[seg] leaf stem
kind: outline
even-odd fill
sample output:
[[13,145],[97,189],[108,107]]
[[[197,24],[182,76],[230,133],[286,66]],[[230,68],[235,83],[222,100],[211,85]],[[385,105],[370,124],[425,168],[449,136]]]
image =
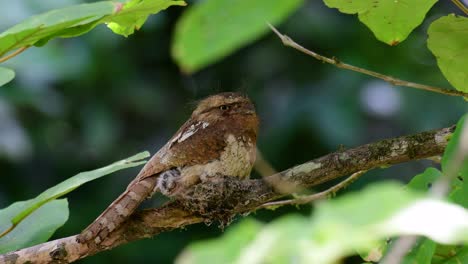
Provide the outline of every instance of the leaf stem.
[[443,94],[451,96],[457,96],[468,97],[468,93],[460,91],[443,89],[443,88],[416,83],[410,82],[372,71],[342,62],[335,57],[331,58],[326,57],[309,50],[305,48],[286,35],[281,34],[275,27],[270,24],[268,24],[272,30],[282,41],[285,46],[289,46],[316,59],[336,66],[336,67],[358,72],[381,79],[393,85],[406,87],[429,91]]
[[0,59],[0,63],[2,63],[18,55],[30,47],[31,46],[26,46],[22,47],[7,55],[1,58]]
[[0,234],[0,238],[6,235],[12,231],[16,226],[17,225],[13,224],[11,225],[5,230],[1,233]]

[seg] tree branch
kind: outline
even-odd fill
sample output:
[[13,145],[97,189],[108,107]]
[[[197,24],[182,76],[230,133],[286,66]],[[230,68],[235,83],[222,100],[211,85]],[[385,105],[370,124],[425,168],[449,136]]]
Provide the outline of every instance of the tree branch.
[[193,187],[184,199],[171,202],[159,208],[143,210],[136,213],[119,228],[110,234],[108,238],[98,245],[87,245],[78,243],[75,236],[66,237],[31,247],[0,255],[0,264],[33,263],[56,263],[71,262],[135,240],[151,237],[163,232],[206,221],[219,220],[223,223],[235,214],[251,212],[261,205],[303,188],[315,186],[321,183],[363,170],[367,170],[418,159],[422,159],[442,154],[455,126],[442,129],[389,139],[329,154],[265,178],[240,181],[231,177],[223,177],[218,180],[197,185]]
[[334,57],[330,58],[326,57],[307,49],[296,42],[288,36],[280,33],[276,28],[269,24],[270,27],[277,36],[281,39],[282,43],[286,46],[291,47],[303,53],[313,57],[318,60],[331,64],[337,67],[357,72],[371,76],[376,78],[381,79],[393,85],[406,87],[429,91],[442,94],[453,96],[459,96],[468,97],[468,93],[460,91],[454,90],[449,90],[438,87],[432,86],[411,82],[410,82],[369,70],[345,63],[341,61]]

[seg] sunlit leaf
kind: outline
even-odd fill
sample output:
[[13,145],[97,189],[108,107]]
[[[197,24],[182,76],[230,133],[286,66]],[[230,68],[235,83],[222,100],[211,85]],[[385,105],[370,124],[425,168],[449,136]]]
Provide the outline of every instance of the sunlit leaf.
[[325,4],[332,8],[338,8],[340,12],[350,14],[358,14],[360,21],[366,25],[373,32],[377,39],[390,45],[396,45],[405,40],[412,30],[422,23],[426,14],[438,0],[397,0],[393,1],[385,0],[361,0],[357,1],[341,0],[324,0]]
[[437,59],[438,65],[444,75],[451,84],[459,91],[468,92],[468,33],[468,18],[451,14],[440,18],[433,22],[428,30],[429,37],[427,43],[428,47]]
[[106,21],[108,22],[108,26],[114,33],[122,35],[127,36],[134,33],[134,31],[139,29],[145,22],[150,14],[155,14],[173,5],[184,6],[187,4],[183,1],[155,0],[131,0],[124,4],[120,11],[116,14]]
[[31,45],[42,46],[49,40],[56,37],[74,37],[85,33],[92,29],[99,24],[108,23],[110,27],[115,33],[127,36],[135,31],[133,30],[140,28],[150,14],[154,14],[172,5],[184,5],[184,1],[158,0],[132,0],[124,3],[117,1],[104,1],[86,4],[75,5],[51,11],[31,17],[1,33],[0,36],[0,57],[12,50]]
[[105,16],[113,13],[115,9],[116,4],[110,1],[83,4],[72,6],[50,11],[39,15],[33,16],[14,26],[0,34],[0,56],[12,50],[26,46],[35,44],[42,39],[47,39],[51,36],[63,31],[64,36],[66,32],[65,30],[95,22]]

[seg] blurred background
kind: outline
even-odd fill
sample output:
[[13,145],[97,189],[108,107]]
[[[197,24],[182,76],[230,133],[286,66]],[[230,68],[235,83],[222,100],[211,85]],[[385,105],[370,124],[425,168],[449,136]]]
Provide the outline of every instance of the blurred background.
[[[256,105],[262,123],[258,145],[264,156],[276,170],[282,170],[344,147],[349,148],[381,139],[445,127],[454,124],[467,109],[462,99],[401,87],[393,87],[385,82],[319,62],[283,45],[275,35],[270,33],[215,64],[192,75],[183,74],[169,55],[175,24],[182,13],[198,1],[190,1],[187,8],[173,7],[150,18],[140,31],[126,38],[114,34],[103,25],[78,38],[53,40],[42,48],[31,48],[5,65],[16,70],[16,79],[0,89],[0,209],[16,201],[33,198],[42,191],[82,171],[94,169],[145,150],[155,153],[189,116],[195,101],[211,94],[224,91],[240,91],[249,95]],[[451,87],[439,71],[435,59],[426,47],[427,26],[441,15],[459,12],[449,1],[440,1],[432,8],[423,24],[398,46],[391,47],[376,40],[372,33],[355,16],[345,15],[327,7],[320,1],[308,1],[277,28],[305,47],[330,57],[334,56],[345,62],[410,81],[447,88]],[[135,242],[84,260],[79,263],[145,262],[172,263],[179,252],[192,241],[219,236],[222,232],[215,226],[195,225],[185,229],[162,234],[154,238]],[[55,234],[54,238],[76,234],[89,224],[115,198],[119,195],[138,172],[138,168],[120,172],[89,183],[68,195],[71,213],[68,222]],[[34,14],[87,1],[73,0],[0,0],[0,32]],[[406,181],[432,163],[427,160],[400,165],[384,170],[372,170],[345,191],[355,191],[370,182],[391,178]],[[291,207],[272,211],[262,211],[250,216],[266,222],[288,212],[309,213],[310,209],[305,206],[300,210]],[[157,206],[162,200],[156,197],[145,206]]]

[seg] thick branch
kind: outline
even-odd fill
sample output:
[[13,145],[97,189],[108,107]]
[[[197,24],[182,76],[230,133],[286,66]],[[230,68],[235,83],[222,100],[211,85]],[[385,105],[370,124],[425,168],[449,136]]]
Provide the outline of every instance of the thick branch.
[[125,244],[132,241],[153,236],[165,231],[167,231],[187,225],[202,222],[202,218],[194,215],[193,213],[182,210],[176,202],[173,202],[156,209],[143,210],[136,213],[122,226],[114,232],[102,243],[101,247],[90,247],[87,245],[78,243],[76,240],[77,235],[66,237],[9,253],[0,256],[0,263],[4,264],[23,263],[65,263],[72,262],[87,256],[93,255],[101,251],[108,250],[122,244]]
[[184,200],[171,202],[157,209],[148,209],[136,213],[123,225],[112,233],[109,237],[98,246],[79,244],[76,240],[76,236],[67,237],[9,253],[0,256],[0,264],[7,263],[58,263],[71,262],[135,240],[151,237],[160,233],[192,224],[215,219],[223,222],[229,219],[233,214],[250,212],[259,206],[274,199],[279,198],[300,188],[307,188],[334,179],[363,170],[367,170],[418,159],[426,158],[442,154],[455,127],[448,128],[385,140],[333,153],[294,167],[263,179],[241,181],[227,177],[208,183],[196,185]]

